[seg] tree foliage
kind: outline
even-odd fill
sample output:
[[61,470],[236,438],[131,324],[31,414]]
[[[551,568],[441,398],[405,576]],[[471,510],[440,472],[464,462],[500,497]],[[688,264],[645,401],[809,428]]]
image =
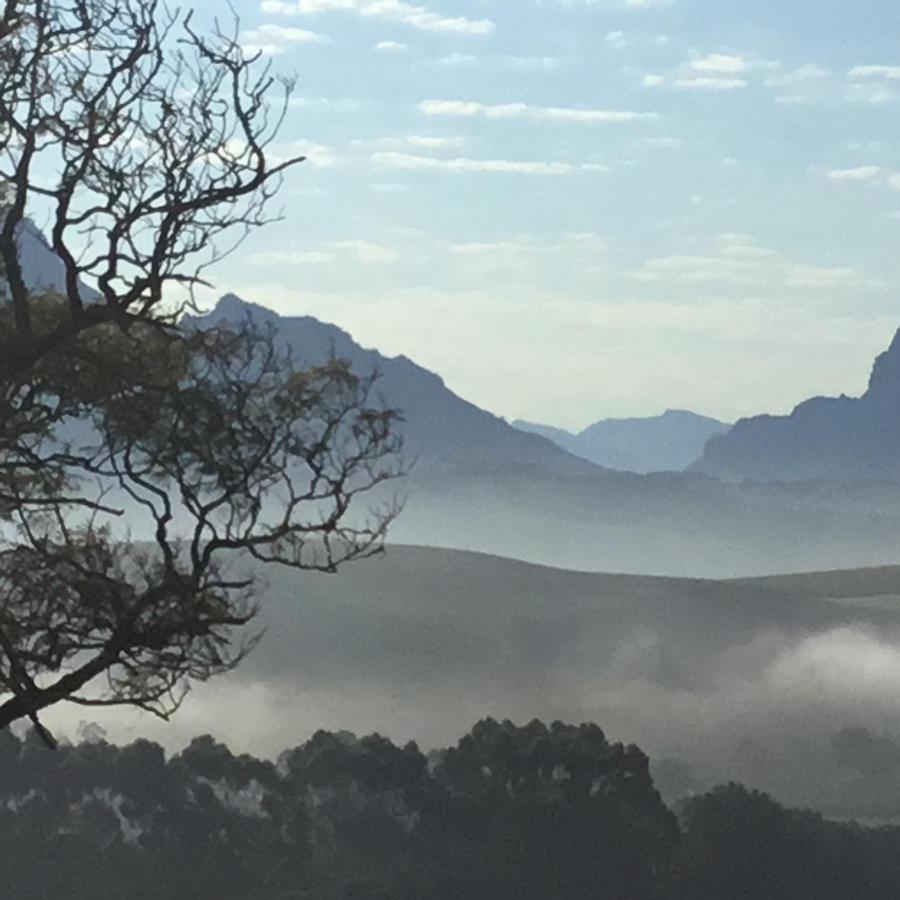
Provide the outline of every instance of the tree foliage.
[[[23,899],[62,896],[76,900],[129,896],[139,900],[176,900],[200,897],[251,900],[309,896],[322,900],[438,900],[442,898],[640,900],[775,900],[804,897],[819,900],[892,900],[900,873],[900,829],[831,822],[809,812],[786,809],[766,795],[731,783],[685,801],[679,820],[661,803],[636,749],[607,743],[596,726],[515,725],[487,720],[480,723],[454,747],[426,758],[414,743],[400,747],[383,737],[321,732],[273,762],[236,754],[210,736],[199,737],[171,759],[149,740],[117,748],[97,735],[48,755],[33,734],[21,741],[0,731],[0,878],[8,895]],[[588,791],[563,789],[566,773],[590,770]]]
[[[260,59],[246,56],[233,33],[195,31],[190,15],[168,12],[154,0],[8,0],[0,9],[0,177],[8,187],[0,222],[0,254],[9,294],[0,305],[0,728],[28,716],[48,744],[54,741],[37,716],[57,702],[94,706],[129,704],[166,717],[178,707],[190,683],[230,670],[254,644],[244,629],[255,613],[259,586],[232,559],[237,556],[329,573],[344,562],[377,553],[396,508],[389,500],[364,513],[356,499],[400,473],[398,415],[373,399],[374,376],[361,376],[339,359],[308,369],[253,320],[200,329],[172,299],[172,290],[200,284],[203,270],[224,253],[223,238],[262,225],[282,173],[299,159],[272,162],[266,152],[278,128],[290,82],[280,104],[272,94],[278,83]],[[45,210],[52,220],[50,245],[64,266],[64,283],[55,292],[30,289],[22,263],[22,233],[30,206]]]

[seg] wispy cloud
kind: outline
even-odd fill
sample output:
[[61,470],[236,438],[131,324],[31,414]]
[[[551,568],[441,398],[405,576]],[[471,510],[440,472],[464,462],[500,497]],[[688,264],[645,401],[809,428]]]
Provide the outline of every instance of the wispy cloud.
[[716,53],[692,60],[687,66],[693,71],[727,74],[733,75],[747,72],[753,65],[741,56]]
[[809,290],[828,290],[851,287],[861,289],[884,286],[882,282],[864,276],[850,266],[826,266],[783,258],[780,254],[759,243],[750,235],[727,233],[721,234],[706,254],[686,254],[650,259],[632,276],[640,281],[691,284],[715,283],[724,286],[753,286],[758,289],[790,288],[805,292]]
[[491,55],[453,52],[437,58],[420,60],[420,65],[429,66],[456,67],[471,67],[480,66],[503,67],[526,71],[555,72],[562,68],[569,60],[565,58],[552,56]]
[[355,13],[362,16],[398,22],[422,31],[480,35],[488,34],[494,30],[494,22],[487,19],[473,19],[462,17],[446,16],[423,7],[399,0],[292,0],[262,0],[261,7],[263,13],[302,16],[331,12]]
[[631,41],[627,35],[621,30],[608,31],[604,37],[604,42],[609,46],[615,49],[624,49],[630,45]]
[[842,169],[834,169],[828,172],[828,178],[833,181],[858,182],[871,181],[879,176],[882,172],[881,167],[869,165]]
[[728,282],[743,284],[759,283],[766,277],[757,263],[752,260],[732,257],[724,254],[720,255],[676,255],[648,260],[644,267],[635,274],[636,279],[643,281],[654,281],[662,279],[679,283]]
[[377,166],[389,169],[443,171],[453,173],[511,173],[529,175],[563,176],[583,172],[600,172],[607,171],[606,167],[593,163],[576,164],[556,161],[527,161],[503,159],[476,159],[463,157],[451,158],[442,158],[396,152],[380,152],[372,155],[372,162]]
[[672,83],[676,89],[718,91],[739,89],[747,86],[747,80],[739,78],[709,77],[703,76],[701,77],[679,78],[674,79]]
[[825,79],[829,76],[829,72],[820,66],[812,64],[808,64],[781,71],[767,78],[764,82],[766,86],[779,88],[784,87],[793,87]]
[[261,266],[285,266],[292,267],[312,265],[327,265],[351,260],[364,265],[386,265],[399,261],[401,254],[397,248],[378,243],[360,240],[346,240],[320,243],[311,249],[302,249],[265,251],[253,254],[248,258],[251,264]]
[[248,53],[261,53],[265,55],[278,55],[285,52],[292,46],[303,44],[322,43],[328,40],[325,36],[308,30],[291,27],[286,27],[271,23],[264,23],[253,29],[242,32],[240,38],[242,49]]
[[844,96],[850,102],[872,105],[880,105],[888,103],[897,96],[883,81],[866,81],[851,82],[846,88]]
[[852,68],[849,72],[850,78],[884,78],[894,80],[900,80],[900,66],[870,65],[863,65]]
[[786,282],[789,287],[819,289],[832,288],[856,279],[856,274],[853,269],[845,267],[828,267],[803,264],[793,266],[788,270]]
[[892,171],[889,167],[874,165],[862,165],[850,168],[835,168],[827,171],[813,166],[810,170],[811,174],[825,177],[834,182],[852,184],[863,184],[884,187],[894,190],[900,190],[900,172]]
[[620,7],[637,10],[641,9],[664,8],[674,5],[677,0],[557,0],[561,5],[569,8],[580,7],[607,7],[611,8]]
[[465,143],[465,139],[459,136],[440,136],[418,135],[410,135],[405,138],[406,143],[413,147],[425,149],[438,149],[458,147]]
[[391,40],[383,40],[374,45],[374,51],[381,53],[399,53],[407,51],[410,48],[408,44]]
[[331,146],[316,143],[309,140],[299,140],[288,143],[276,145],[273,149],[272,157],[286,158],[301,155],[307,158],[303,165],[319,169],[331,168],[339,164],[341,160],[335,148]]
[[420,103],[418,107],[421,112],[431,116],[478,117],[493,119],[528,119],[553,122],[608,123],[623,123],[657,118],[658,114],[654,112],[620,111],[566,107],[551,107],[533,106],[522,102],[492,105],[474,101],[445,100],[429,99]]
[[667,72],[646,74],[642,79],[645,87],[662,87],[667,86],[678,90],[729,91],[746,87],[750,82],[750,75],[763,70],[778,70],[782,67],[778,63],[733,52],[716,52],[703,55],[695,53],[689,59]]

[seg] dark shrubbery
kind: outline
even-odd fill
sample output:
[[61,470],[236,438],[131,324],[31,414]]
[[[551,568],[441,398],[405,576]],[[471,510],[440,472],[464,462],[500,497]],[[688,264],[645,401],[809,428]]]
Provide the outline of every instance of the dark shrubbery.
[[732,784],[685,801],[678,821],[654,789],[646,756],[636,747],[610,743],[597,726],[534,723],[521,727],[485,719],[452,748],[426,758],[413,743],[401,748],[384,738],[320,732],[303,745],[282,754],[277,763],[234,754],[210,737],[198,738],[168,761],[159,746],[143,740],[122,748],[95,739],[48,752],[34,735],[21,740],[0,731],[0,884],[9,900],[56,897],[74,900],[132,897],[136,900],[270,900],[306,897],[318,900],[514,900],[578,900],[583,897],[616,900],[716,900],[800,898],[894,898],[900,881],[900,830],[829,822],[814,814],[784,809],[766,795]]

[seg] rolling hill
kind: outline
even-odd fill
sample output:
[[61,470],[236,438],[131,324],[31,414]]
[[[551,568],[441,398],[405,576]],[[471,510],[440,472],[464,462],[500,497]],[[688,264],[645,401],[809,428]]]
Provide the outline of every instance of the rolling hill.
[[[613,739],[640,743],[656,761],[660,783],[670,796],[729,777],[774,792],[786,802],[810,805],[837,815],[888,816],[900,784],[900,768],[868,772],[863,758],[849,760],[835,748],[835,736],[847,729],[866,730],[900,746],[900,568],[729,581],[641,577],[566,571],[484,555],[439,549],[391,546],[384,557],[349,566],[333,576],[266,568],[262,643],[237,671],[195,691],[172,724],[165,725],[134,714],[92,712],[120,740],[146,732],[172,746],[209,730],[236,749],[273,753],[299,742],[317,728],[385,732],[396,740],[416,739],[425,747],[441,746],[484,716],[598,722]],[[68,729],[73,731],[84,710],[68,712]]]

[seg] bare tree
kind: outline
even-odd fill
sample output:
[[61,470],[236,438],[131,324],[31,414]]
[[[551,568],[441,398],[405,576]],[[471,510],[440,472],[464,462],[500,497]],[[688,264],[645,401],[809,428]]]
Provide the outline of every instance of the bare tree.
[[[256,640],[242,631],[256,612],[257,585],[249,566],[254,561],[325,571],[379,551],[397,506],[385,494],[367,511],[350,504],[401,473],[396,413],[370,400],[374,377],[361,377],[338,359],[304,370],[274,335],[250,321],[200,331],[166,292],[202,283],[203,270],[223,254],[222,238],[262,225],[282,173],[299,159],[272,162],[266,152],[282,118],[290,82],[279,106],[270,102],[275,80],[261,60],[244,56],[235,33],[197,34],[189,16],[164,13],[153,0],[7,0],[0,8],[0,176],[7,184],[0,234],[0,257],[9,295],[0,305],[0,728],[29,717],[50,746],[54,738],[40,722],[40,711],[61,702],[90,706],[133,705],[168,718],[192,683],[236,666]],[[65,267],[62,293],[31,293],[21,268],[19,234],[32,204],[51,212],[51,245]]]
[[[0,345],[0,375],[28,367],[45,352],[82,330],[108,321],[126,327],[135,321],[175,322],[178,310],[161,311],[164,290],[176,284],[189,288],[202,282],[202,271],[224,253],[222,241],[269,221],[265,208],[279,186],[282,174],[303,158],[274,159],[268,152],[285,112],[293,82],[275,77],[267,64],[242,52],[237,32],[226,33],[217,25],[210,36],[198,34],[187,15],[166,12],[156,0],[0,0],[0,176],[9,186],[10,194],[0,229],[0,247],[14,314],[14,329]],[[65,314],[42,329],[34,321],[16,249],[16,237],[29,206],[36,201],[51,216],[51,246],[65,265]],[[95,285],[101,302],[87,303],[85,282]]]

